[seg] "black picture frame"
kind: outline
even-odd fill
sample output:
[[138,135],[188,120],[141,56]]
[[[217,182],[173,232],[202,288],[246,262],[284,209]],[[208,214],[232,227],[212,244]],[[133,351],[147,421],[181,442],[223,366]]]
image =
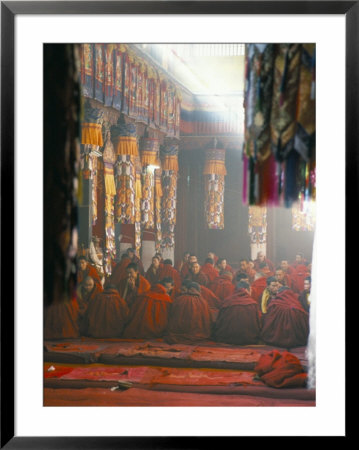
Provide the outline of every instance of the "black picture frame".
[[[226,446],[226,438],[186,437],[45,437],[14,436],[15,413],[14,396],[14,319],[15,281],[14,266],[15,260],[14,221],[14,158],[15,154],[14,135],[15,112],[14,107],[15,16],[19,14],[185,14],[332,14],[345,15],[346,25],[346,210],[346,236],[355,235],[355,221],[349,219],[350,205],[357,205],[358,183],[358,168],[359,134],[356,126],[359,122],[359,1],[166,1],[73,1],[3,1],[1,7],[1,178],[1,332],[1,448],[12,449],[47,449],[104,448],[108,449],[121,448],[198,448],[221,444]],[[346,251],[346,267],[349,266],[349,252]],[[347,288],[350,275],[346,270],[346,284]],[[349,436],[349,430],[347,426],[345,438]],[[350,251],[352,255],[353,248],[351,243]],[[346,397],[346,409],[348,405]]]

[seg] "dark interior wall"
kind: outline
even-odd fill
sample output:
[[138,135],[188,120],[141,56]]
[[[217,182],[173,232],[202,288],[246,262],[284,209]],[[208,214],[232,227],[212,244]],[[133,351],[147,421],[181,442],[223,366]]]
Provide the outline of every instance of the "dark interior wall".
[[312,256],[314,236],[314,231],[296,231],[292,230],[292,212],[291,208],[268,208],[267,217],[268,217],[267,238],[267,254],[269,258],[278,263],[284,259],[289,260],[289,262],[294,261],[296,252],[301,252],[308,261],[312,261]]
[[226,257],[230,264],[236,265],[241,257],[250,257],[250,242],[248,232],[248,208],[242,204],[242,171],[241,152],[233,150],[227,151],[226,158],[227,175],[225,181],[224,206],[224,230],[209,230],[205,222],[204,207],[204,181],[202,173],[204,162],[204,151],[200,150],[180,151],[179,160],[179,172],[177,198],[176,251],[176,260],[181,258],[184,251],[189,251],[194,253],[203,261],[209,250],[213,250],[219,257]]

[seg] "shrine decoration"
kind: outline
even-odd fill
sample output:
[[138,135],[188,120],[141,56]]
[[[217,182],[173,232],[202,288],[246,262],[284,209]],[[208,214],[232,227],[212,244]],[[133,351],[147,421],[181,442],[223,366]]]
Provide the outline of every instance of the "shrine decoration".
[[203,172],[205,184],[205,213],[207,225],[209,229],[224,229],[224,199],[225,177],[227,173],[225,165],[225,149],[210,148],[206,150],[206,157]]
[[140,157],[136,155],[135,160],[135,247],[139,255],[142,243],[141,219],[141,210],[142,188],[142,167]]
[[257,245],[257,246],[261,245],[266,244],[267,232],[267,208],[259,206],[249,206],[248,213],[248,232],[250,237],[250,241],[251,245]]
[[162,242],[162,235],[161,212],[161,202],[163,194],[162,188],[161,169],[154,169],[154,181],[155,189],[154,187],[155,201],[155,245],[156,251],[160,251]]
[[154,179],[154,170],[160,167],[159,160],[159,140],[155,138],[143,138],[142,143],[141,157],[142,171],[142,198],[141,200],[142,224],[143,229],[155,229],[154,193],[155,194],[154,188],[155,186]]

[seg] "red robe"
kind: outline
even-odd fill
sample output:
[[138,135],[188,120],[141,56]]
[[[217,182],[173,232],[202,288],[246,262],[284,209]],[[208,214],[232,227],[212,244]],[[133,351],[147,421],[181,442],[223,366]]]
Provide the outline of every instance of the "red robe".
[[[266,263],[268,267],[270,272],[275,272],[275,266],[273,262],[266,258],[261,262],[265,262]],[[260,266],[261,263],[257,258],[254,262],[254,269],[258,272],[260,272],[261,271]]]
[[179,290],[181,286],[182,280],[181,282],[181,277],[179,273],[172,265],[168,264],[162,264],[159,273],[160,281],[164,278],[168,277],[172,277],[174,281],[174,286],[175,290]]
[[210,339],[212,322],[210,311],[207,303],[200,294],[186,293],[176,297],[172,305],[168,321],[167,331],[164,337],[165,341],[171,344],[176,343],[193,343],[208,339]]
[[157,284],[144,294],[137,297],[134,302],[131,308],[129,322],[124,332],[123,337],[133,339],[149,339],[162,337],[168,325],[168,317],[171,305],[173,301],[169,295],[168,296],[165,289],[162,285]]
[[101,280],[96,268],[90,264],[88,263],[86,268],[85,271],[79,270],[78,269],[77,278],[77,283],[80,284],[85,280],[88,275],[92,278],[93,278],[94,282],[100,286],[102,286]]
[[161,280],[160,275],[160,266],[155,273],[152,266],[150,266],[147,271],[145,275],[145,277],[149,282],[151,285],[152,286],[156,284]]
[[291,289],[285,289],[277,294],[276,298],[272,299],[268,304],[267,313],[263,315],[263,322],[261,338],[266,344],[278,346],[284,348],[289,348],[306,345],[309,333],[309,316],[300,303],[297,295]]
[[222,275],[218,277],[208,285],[208,288],[222,301],[226,298],[230,296],[233,292],[235,288],[231,280],[225,275]]
[[197,283],[203,286],[207,286],[208,284],[208,279],[207,275],[205,275],[201,270],[198,274],[194,274],[191,272],[189,272],[186,278],[186,279]]
[[136,263],[138,266],[139,272],[143,277],[145,273],[144,270],[143,264],[141,260],[135,255],[134,256],[131,262]]
[[265,289],[267,285],[267,278],[265,277],[261,277],[254,281],[251,285],[251,294],[252,298],[256,300],[259,306],[261,306],[261,300],[263,292]]
[[121,280],[127,277],[127,273],[126,269],[127,267],[131,262],[130,258],[126,257],[125,257],[115,266],[109,279],[109,283],[118,286]]
[[230,297],[226,298],[222,305],[216,322],[214,328],[214,339],[219,342],[223,342],[238,345],[245,345],[256,344],[260,337],[261,317],[261,313],[257,302],[249,296],[246,290],[241,288],[235,291]]
[[214,294],[211,290],[204,286],[201,286],[201,295],[203,298],[207,303],[210,310],[212,319],[214,323],[217,318],[222,301]]
[[94,300],[98,293],[103,291],[102,285],[101,287],[97,284],[95,284],[93,290],[89,293],[85,292],[82,285],[77,291],[77,301],[79,308],[79,314],[78,319],[80,335],[86,335],[87,331],[87,315],[86,315],[89,304]]
[[234,285],[236,282],[236,278],[238,274],[242,274],[242,273],[248,276],[248,279],[250,284],[254,282],[255,276],[257,272],[253,269],[249,268],[245,271],[239,270],[235,275],[234,279],[233,277],[233,281]]
[[151,289],[151,283],[142,276],[139,273],[136,281],[134,290],[130,289],[128,285],[127,286],[128,280],[127,278],[122,279],[117,286],[117,290],[118,290],[122,298],[124,298],[129,306],[130,307],[138,295],[141,295]]
[[310,276],[308,269],[305,265],[298,265],[291,275],[292,284],[292,288],[294,292],[299,293],[304,290],[304,281],[306,277]]
[[121,336],[129,315],[129,309],[126,302],[119,294],[117,290],[113,289],[107,289],[96,296],[89,305],[86,313],[87,329],[87,335],[96,338],[117,338]]
[[188,276],[189,272],[189,264],[188,262],[184,262],[181,268],[180,273],[181,279],[183,280]]
[[44,310],[44,339],[62,339],[75,338],[79,337],[79,330],[78,321],[79,309],[77,301],[74,299],[70,301],[60,302],[53,303]]
[[213,280],[219,276],[219,273],[217,269],[213,267],[213,265],[209,263],[205,263],[201,268],[202,273],[204,273],[208,278],[209,282],[213,281]]

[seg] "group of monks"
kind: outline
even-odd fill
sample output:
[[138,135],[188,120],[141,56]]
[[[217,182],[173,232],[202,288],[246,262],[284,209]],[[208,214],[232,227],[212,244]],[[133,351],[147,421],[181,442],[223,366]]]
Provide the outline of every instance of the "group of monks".
[[174,267],[170,259],[163,260],[161,254],[156,253],[149,268],[146,272],[134,249],[130,248],[123,254],[121,259],[115,266],[110,277],[103,283],[96,269],[82,255],[78,260],[78,281],[76,297],[72,303],[71,316],[71,326],[77,328],[78,335],[99,338],[147,339],[162,338],[168,343],[194,343],[209,340],[230,344],[245,345],[262,343],[287,348],[306,345],[309,332],[310,266],[299,253],[292,265],[282,260],[278,268],[259,251],[256,261],[240,259],[239,270],[235,271],[224,258],[219,258],[211,251],[201,266],[196,256],[187,252]]
[[299,253],[292,265],[282,260],[278,268],[260,251],[255,261],[240,259],[239,270],[235,271],[224,258],[219,258],[211,251],[201,266],[196,256],[187,252],[174,267],[170,259],[163,260],[161,254],[157,253],[152,257],[152,263],[146,272],[134,249],[130,248],[124,253],[103,286],[97,271],[84,257],[80,257],[78,263],[78,286],[76,296],[77,312],[73,318],[79,328],[79,335],[97,338],[150,339],[161,338],[170,343],[193,343],[209,340],[230,344],[245,345],[262,343],[287,348],[306,345],[309,332],[310,266]]

